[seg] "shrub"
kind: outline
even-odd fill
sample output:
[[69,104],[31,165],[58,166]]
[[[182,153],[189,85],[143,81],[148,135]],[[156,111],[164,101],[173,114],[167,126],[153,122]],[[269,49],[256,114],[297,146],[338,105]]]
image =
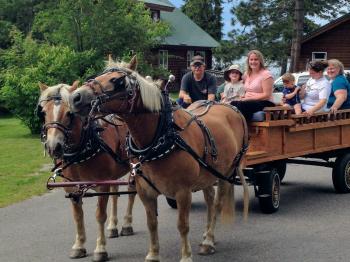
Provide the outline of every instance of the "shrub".
[[62,46],[51,46],[47,44],[41,44],[34,41],[30,38],[23,39],[22,35],[17,32],[13,32],[14,44],[11,48],[0,54],[0,58],[5,66],[0,75],[2,86],[0,90],[0,99],[11,112],[22,120],[25,125],[30,129],[32,133],[37,133],[41,130],[39,120],[34,113],[37,103],[40,91],[37,83],[41,82],[51,86],[60,83],[72,83],[73,81],[92,74],[102,68],[102,59],[98,59],[94,51],[75,52],[68,47]]

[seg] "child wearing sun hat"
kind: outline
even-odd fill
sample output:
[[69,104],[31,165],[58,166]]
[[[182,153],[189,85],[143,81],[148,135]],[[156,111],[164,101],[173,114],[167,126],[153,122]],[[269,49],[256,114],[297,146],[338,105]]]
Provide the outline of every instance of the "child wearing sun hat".
[[223,97],[221,101],[225,103],[229,103],[235,100],[239,100],[242,96],[243,97],[245,92],[243,83],[242,82],[242,73],[240,69],[239,65],[232,65],[224,71],[225,86],[224,89]]

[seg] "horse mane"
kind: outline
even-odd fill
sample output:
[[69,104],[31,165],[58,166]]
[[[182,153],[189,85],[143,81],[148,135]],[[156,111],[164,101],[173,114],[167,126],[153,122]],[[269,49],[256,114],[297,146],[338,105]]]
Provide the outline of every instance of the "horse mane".
[[43,101],[49,99],[49,98],[58,94],[61,95],[63,101],[67,103],[69,107],[69,94],[70,96],[69,90],[70,86],[66,84],[56,84],[58,85],[51,86],[49,87],[41,93],[39,100],[39,101]]
[[124,62],[118,62],[111,60],[106,63],[105,70],[116,68],[121,68],[127,72],[131,75],[135,77],[139,84],[140,93],[141,97],[144,107],[153,112],[159,112],[161,109],[163,101],[161,93],[160,88],[162,82],[161,80],[155,81],[146,80],[146,79],[135,71],[131,70],[128,63]]

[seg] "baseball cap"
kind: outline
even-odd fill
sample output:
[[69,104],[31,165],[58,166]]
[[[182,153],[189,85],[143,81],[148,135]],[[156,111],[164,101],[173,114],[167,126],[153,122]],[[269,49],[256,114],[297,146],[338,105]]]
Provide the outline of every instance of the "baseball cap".
[[204,58],[202,56],[198,55],[195,56],[194,55],[191,61],[191,64],[190,65],[192,66],[197,63],[198,64],[205,65]]

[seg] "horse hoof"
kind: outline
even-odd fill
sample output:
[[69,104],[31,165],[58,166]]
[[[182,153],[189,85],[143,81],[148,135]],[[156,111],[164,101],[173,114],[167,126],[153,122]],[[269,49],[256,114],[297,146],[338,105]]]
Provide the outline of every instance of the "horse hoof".
[[192,257],[185,257],[187,258],[183,258],[179,261],[182,262],[192,262],[192,260],[193,262]]
[[145,259],[145,262],[159,262],[160,260],[159,255],[152,255],[148,254]]
[[198,254],[201,255],[205,256],[207,255],[211,255],[215,253],[216,252],[215,247],[208,245],[202,245],[204,244],[200,245],[200,248]]
[[70,255],[68,256],[72,259],[74,259],[86,257],[86,255],[87,253],[85,248],[80,248],[82,249],[72,249]]
[[108,238],[115,238],[119,237],[118,229],[116,228],[114,229],[112,229],[108,230]]
[[93,257],[93,261],[96,262],[101,262],[108,261],[108,253],[106,252],[100,252],[98,253],[94,253]]
[[133,229],[131,226],[129,227],[123,227],[120,234],[122,236],[129,236],[134,234]]

